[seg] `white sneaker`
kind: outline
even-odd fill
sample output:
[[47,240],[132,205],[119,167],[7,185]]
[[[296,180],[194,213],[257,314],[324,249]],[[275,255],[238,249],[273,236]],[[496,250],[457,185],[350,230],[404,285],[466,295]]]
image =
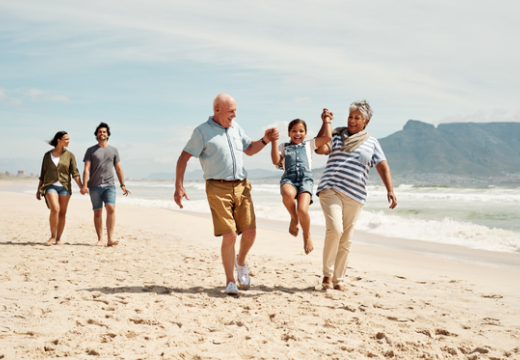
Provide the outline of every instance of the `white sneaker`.
[[250,279],[248,271],[248,267],[247,263],[242,266],[238,265],[237,258],[238,260],[238,254],[235,260],[235,262],[237,273],[237,278],[240,290],[245,290],[249,289],[250,285]]
[[237,295],[239,294],[239,290],[235,284],[231,282],[226,286],[225,293],[229,295]]

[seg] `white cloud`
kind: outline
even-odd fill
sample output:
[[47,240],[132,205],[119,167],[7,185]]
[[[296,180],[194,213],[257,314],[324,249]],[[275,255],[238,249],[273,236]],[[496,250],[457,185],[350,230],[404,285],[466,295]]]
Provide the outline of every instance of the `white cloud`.
[[21,105],[23,103],[21,99],[15,98],[9,98],[9,103],[13,105]]
[[67,102],[71,100],[66,96],[60,95],[52,95],[47,97],[47,99],[50,101],[63,102]]
[[36,89],[30,89],[26,91],[26,95],[30,97],[35,97],[39,96],[43,94],[43,91]]
[[[1,5],[6,13],[33,25],[32,30],[17,29],[17,41],[43,43],[47,46],[34,52],[85,53],[94,61],[138,61],[149,62],[192,61],[232,66],[237,69],[259,69],[294,75],[286,78],[288,83],[301,84],[323,81],[354,84],[361,95],[374,92],[400,98],[409,97],[421,98],[421,102],[435,101],[454,102],[470,108],[484,99],[490,103],[503,95],[475,91],[475,78],[483,90],[494,84],[520,82],[518,67],[519,48],[510,45],[520,29],[515,15],[520,8],[516,2],[501,3],[500,16],[494,16],[495,2],[486,1],[475,7],[471,1],[445,2],[433,4],[406,1],[399,5],[382,1],[359,5],[346,2],[330,2],[327,6],[306,0],[296,8],[291,3],[268,0],[261,3],[229,2],[233,9],[233,21],[228,21],[228,9],[215,1],[182,2],[178,1],[156,1],[152,7],[146,2],[114,0],[109,2],[98,0],[82,3],[53,0],[43,3],[38,1],[8,2]],[[496,58],[501,58],[501,66],[496,66]],[[328,21],[314,21],[318,18]]]
[[519,107],[515,113],[509,113],[503,109],[495,109],[491,111],[485,112],[480,110],[476,112],[471,114],[463,115],[457,114],[448,116],[444,118],[437,122],[437,124],[441,123],[462,122],[476,122],[480,123],[489,122],[520,122],[520,109]]
[[48,91],[41,90],[33,88],[29,89],[19,89],[15,92],[20,93],[29,98],[34,102],[66,102],[70,101],[69,97],[62,95],[55,95]]
[[308,96],[300,98],[295,98],[294,101],[296,103],[305,103],[311,100],[312,99]]

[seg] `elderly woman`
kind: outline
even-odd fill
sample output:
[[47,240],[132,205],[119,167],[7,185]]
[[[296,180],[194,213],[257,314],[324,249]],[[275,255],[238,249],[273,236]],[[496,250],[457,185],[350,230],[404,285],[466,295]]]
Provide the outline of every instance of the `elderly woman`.
[[[348,126],[336,128],[333,132],[331,141],[316,150],[317,154],[330,154],[317,191],[326,221],[326,231],[323,258],[323,277],[322,287],[327,290],[333,286],[336,290],[344,291],[343,285],[354,227],[366,199],[366,183],[370,168],[375,166],[386,188],[388,201],[392,210],[397,204],[393,189],[390,170],[380,145],[376,138],[369,136],[365,129],[372,116],[372,110],[367,102],[363,100],[352,103],[349,109]],[[322,129],[318,135],[322,135]]]
[[65,226],[66,214],[68,205],[72,191],[71,176],[76,182],[81,189],[82,185],[74,154],[67,150],[70,140],[69,135],[64,131],[59,131],[48,144],[55,148],[44,154],[36,197],[40,201],[42,195],[45,199],[46,203],[50,210],[50,221],[51,238],[44,244],[48,246],[54,244],[60,245],[62,244],[60,239]]

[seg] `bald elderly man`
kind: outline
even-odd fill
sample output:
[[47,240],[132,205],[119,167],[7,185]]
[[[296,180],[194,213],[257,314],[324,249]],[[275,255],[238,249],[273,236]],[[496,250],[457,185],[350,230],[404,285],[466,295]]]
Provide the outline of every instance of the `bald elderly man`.
[[[278,139],[279,134],[276,128],[268,129],[260,140],[252,141],[235,120],[237,107],[235,100],[229,94],[218,94],[213,103],[213,114],[207,121],[196,128],[177,161],[174,200],[182,210],[182,198],[190,199],[183,185],[187,163],[192,156],[199,158],[206,182],[206,192],[212,215],[215,236],[222,236],[221,255],[226,277],[226,288],[225,293],[231,295],[238,295],[239,289],[246,290],[250,287],[250,280],[246,261],[246,257],[255,240],[256,232],[255,214],[251,197],[251,185],[247,178],[247,173],[243,166],[243,154],[251,156],[259,152],[270,142],[274,139]],[[239,252],[235,259],[235,244],[237,237],[242,234]],[[235,282],[234,271],[235,265],[237,270],[238,288]]]

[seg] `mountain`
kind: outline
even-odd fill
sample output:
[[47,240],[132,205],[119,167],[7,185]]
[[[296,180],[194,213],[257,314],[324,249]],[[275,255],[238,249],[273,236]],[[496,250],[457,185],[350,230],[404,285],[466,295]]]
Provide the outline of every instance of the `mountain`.
[[505,122],[501,123],[453,123],[441,124],[436,126],[415,120],[409,120],[402,130],[379,140],[390,165],[392,173],[401,175],[415,173],[437,173],[467,176],[500,176],[511,173],[520,173],[520,123]]

